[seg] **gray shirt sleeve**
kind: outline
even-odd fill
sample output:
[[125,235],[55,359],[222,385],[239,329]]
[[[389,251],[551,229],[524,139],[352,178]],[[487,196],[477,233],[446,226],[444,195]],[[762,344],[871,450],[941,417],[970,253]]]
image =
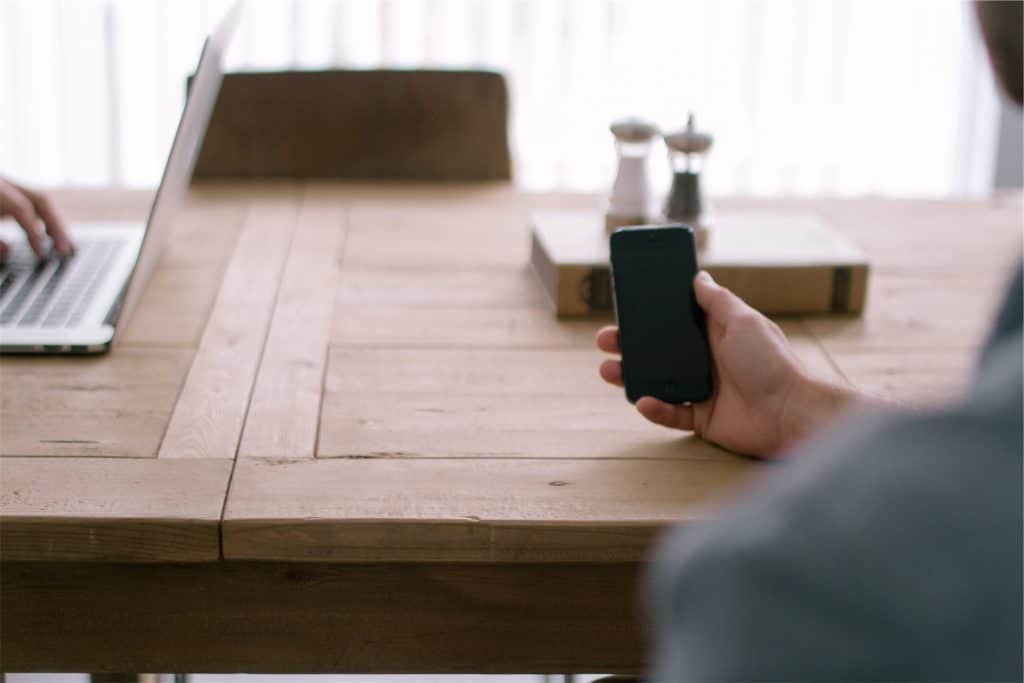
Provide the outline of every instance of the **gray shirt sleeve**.
[[927,414],[877,417],[851,424],[831,439],[812,444],[775,469],[753,495],[704,527],[679,530],[663,547],[653,569],[652,605],[655,616],[655,678],[667,681],[760,680],[1022,680],[1022,403],[1021,344],[1019,332],[991,352],[973,394],[960,405]]

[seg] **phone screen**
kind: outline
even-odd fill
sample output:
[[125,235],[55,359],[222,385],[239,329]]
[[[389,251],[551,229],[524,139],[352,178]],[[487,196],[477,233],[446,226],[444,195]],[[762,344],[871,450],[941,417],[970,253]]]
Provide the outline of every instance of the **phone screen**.
[[688,227],[633,228],[617,231],[611,238],[611,251],[616,313],[627,397],[632,403],[645,394],[672,403],[698,402],[709,398],[712,388],[710,355],[703,314],[694,297],[693,281],[697,268],[693,236]]

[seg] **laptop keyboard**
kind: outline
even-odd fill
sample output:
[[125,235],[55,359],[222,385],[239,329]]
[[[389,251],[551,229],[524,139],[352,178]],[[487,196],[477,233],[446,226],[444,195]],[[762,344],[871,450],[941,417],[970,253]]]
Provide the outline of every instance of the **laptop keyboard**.
[[80,239],[74,256],[64,259],[51,258],[39,262],[26,243],[21,242],[13,244],[7,262],[0,266],[0,326],[37,327],[66,327],[78,324],[86,312],[105,274],[124,243],[115,239]]

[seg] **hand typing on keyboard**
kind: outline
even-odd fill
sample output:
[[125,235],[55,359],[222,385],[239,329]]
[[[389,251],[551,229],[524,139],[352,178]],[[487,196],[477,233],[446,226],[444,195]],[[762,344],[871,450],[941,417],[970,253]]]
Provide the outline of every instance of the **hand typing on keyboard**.
[[[11,217],[24,229],[29,245],[37,257],[41,259],[46,255],[46,238],[40,224],[45,229],[45,233],[57,254],[63,257],[74,253],[75,247],[69,237],[63,220],[49,197],[42,193],[28,189],[0,177],[0,218]],[[0,240],[0,262],[6,261],[10,251],[9,245]]]

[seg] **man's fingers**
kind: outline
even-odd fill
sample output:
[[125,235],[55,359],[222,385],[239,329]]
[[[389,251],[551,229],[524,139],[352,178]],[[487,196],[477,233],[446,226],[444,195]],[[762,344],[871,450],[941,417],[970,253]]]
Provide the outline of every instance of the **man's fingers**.
[[599,366],[599,375],[608,383],[621,387],[623,386],[622,371],[621,362],[614,360],[606,360]]
[[[596,344],[600,350],[610,353],[621,353],[618,341],[618,330],[616,326],[606,326],[599,330],[596,336]],[[621,362],[609,359],[602,362],[599,368],[599,374],[606,382],[619,387],[623,386]]]
[[596,342],[599,349],[609,353],[621,353],[618,337],[618,328],[615,326],[605,326],[599,330],[596,336]]
[[664,427],[692,431],[694,424],[694,411],[692,405],[678,405],[668,404],[650,396],[640,398],[636,404],[636,409],[647,419]]
[[41,193],[26,191],[26,194],[32,202],[39,217],[43,220],[47,233],[50,237],[57,252],[62,256],[70,256],[74,251],[74,246],[68,234],[65,222],[52,201],[47,195]]
[[11,215],[18,224],[22,227],[25,232],[30,246],[38,258],[44,258],[44,248],[41,234],[38,227],[39,219],[31,202],[20,190],[11,184],[0,181],[0,215],[7,214]]
[[743,301],[729,290],[716,283],[706,271],[702,271],[694,278],[694,288],[696,299],[713,323],[722,324],[734,316],[747,311],[748,307]]

